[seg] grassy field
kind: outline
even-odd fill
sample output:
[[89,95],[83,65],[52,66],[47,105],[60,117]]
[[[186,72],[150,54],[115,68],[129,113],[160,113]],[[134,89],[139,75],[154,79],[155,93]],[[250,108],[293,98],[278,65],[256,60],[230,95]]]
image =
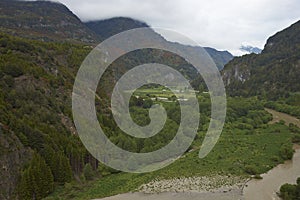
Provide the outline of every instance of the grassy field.
[[[173,96],[174,94],[171,90],[167,88],[162,86],[157,86],[159,87],[154,87],[150,88],[144,87],[140,88],[133,93],[137,96],[144,97],[153,97],[169,98]],[[193,94],[193,92],[196,93],[198,92],[186,89],[180,88],[182,89],[176,89],[177,92],[180,98],[185,99],[186,99],[190,98]]]

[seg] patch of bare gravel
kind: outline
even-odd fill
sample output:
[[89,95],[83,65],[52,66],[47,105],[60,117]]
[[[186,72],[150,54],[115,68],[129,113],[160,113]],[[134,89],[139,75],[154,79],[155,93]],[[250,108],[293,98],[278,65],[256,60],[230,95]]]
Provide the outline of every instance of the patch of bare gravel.
[[228,192],[234,189],[237,190],[242,188],[245,182],[245,179],[237,176],[225,176],[218,175],[209,177],[208,176],[198,177],[187,177],[177,178],[166,180],[155,180],[141,186],[137,191],[147,194],[163,193],[168,192],[174,193],[185,192],[217,192],[221,191],[224,192]]

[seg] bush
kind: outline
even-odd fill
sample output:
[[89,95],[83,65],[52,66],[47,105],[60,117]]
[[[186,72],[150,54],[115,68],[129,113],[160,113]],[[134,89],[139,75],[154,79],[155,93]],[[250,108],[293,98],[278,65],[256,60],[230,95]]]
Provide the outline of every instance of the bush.
[[280,190],[280,194],[279,196],[284,200],[292,200],[296,199],[296,186],[294,185],[289,184],[285,184],[281,186]]
[[283,144],[280,149],[280,155],[284,160],[288,160],[292,159],[294,151],[292,147],[292,144]]
[[296,185],[286,184],[285,184],[281,186],[279,196],[284,200],[299,200],[300,198],[300,178],[297,179],[297,183]]

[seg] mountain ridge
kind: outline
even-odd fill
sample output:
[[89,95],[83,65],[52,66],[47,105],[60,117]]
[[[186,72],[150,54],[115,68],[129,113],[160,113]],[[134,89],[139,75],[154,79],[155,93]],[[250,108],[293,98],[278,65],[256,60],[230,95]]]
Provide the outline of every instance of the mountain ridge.
[[68,41],[88,43],[96,43],[98,39],[96,34],[87,28],[76,15],[63,4],[49,1],[14,1],[4,0],[0,2],[1,17],[0,15],[0,31],[14,35],[24,37],[31,39],[39,39],[43,41]]
[[[139,21],[139,20],[126,17],[115,17],[107,19],[83,22],[70,10],[62,3],[47,1],[11,1],[5,0],[0,2],[0,10],[4,11],[0,17],[0,31],[10,34],[31,39],[38,39],[44,41],[70,42],[81,43],[94,46],[107,38],[120,32],[135,28],[150,27],[146,22]],[[218,68],[222,69],[227,62],[234,57],[227,52],[219,51],[212,48],[205,48],[214,60]]]
[[250,54],[235,58],[227,64],[222,72],[223,79],[229,94],[235,96],[252,96],[257,95],[262,96],[266,96],[266,92],[268,92],[268,98],[275,99],[282,97],[286,97],[291,92],[296,92],[300,91],[300,82],[299,84],[300,70],[300,21],[297,21],[296,23],[272,36],[268,39],[264,49],[263,49],[261,54]]
[[97,34],[104,40],[109,37],[121,32],[132,29],[137,28],[150,27],[149,25],[144,22],[134,19],[126,17],[114,17],[110,18],[101,20],[96,20],[84,22],[85,25]]

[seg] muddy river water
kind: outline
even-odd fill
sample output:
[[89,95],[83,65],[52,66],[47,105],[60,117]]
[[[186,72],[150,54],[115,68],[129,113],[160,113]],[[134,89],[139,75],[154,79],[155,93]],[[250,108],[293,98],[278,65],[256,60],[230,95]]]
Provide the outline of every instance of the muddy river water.
[[271,170],[267,173],[262,175],[263,179],[261,180],[256,180],[254,179],[247,183],[247,187],[244,187],[244,196],[246,200],[258,199],[263,200],[277,200],[281,199],[276,194],[279,190],[281,185],[285,183],[289,183],[294,184],[296,183],[297,177],[300,177],[300,151],[299,146],[295,146],[296,150],[292,161],[287,161],[283,164],[281,164]]

